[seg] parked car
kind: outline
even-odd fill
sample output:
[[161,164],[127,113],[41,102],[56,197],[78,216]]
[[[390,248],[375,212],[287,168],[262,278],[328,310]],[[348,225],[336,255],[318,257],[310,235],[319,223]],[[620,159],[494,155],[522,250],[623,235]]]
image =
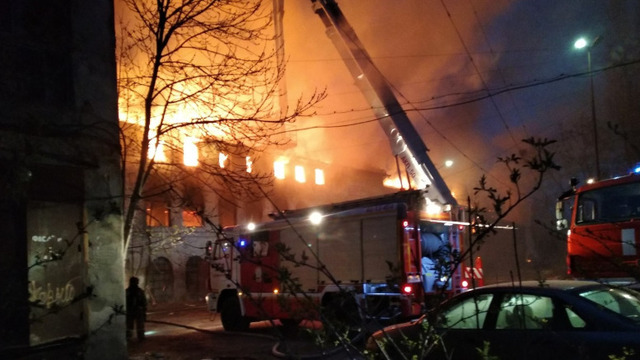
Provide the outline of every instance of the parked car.
[[542,282],[528,281],[521,284],[503,284],[487,286],[459,294],[432,311],[413,321],[387,327],[374,333],[367,342],[367,350],[378,354],[380,358],[396,359],[411,358],[416,354],[418,359],[465,359],[545,359],[609,359],[609,355],[616,355],[627,360],[640,358],[640,293],[628,288],[615,287],[590,281],[559,280]]

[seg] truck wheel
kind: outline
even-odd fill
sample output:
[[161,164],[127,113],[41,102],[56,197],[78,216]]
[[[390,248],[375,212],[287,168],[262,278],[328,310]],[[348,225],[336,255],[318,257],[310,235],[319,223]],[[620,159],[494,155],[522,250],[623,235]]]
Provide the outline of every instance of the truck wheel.
[[243,331],[249,329],[249,323],[248,319],[241,314],[241,310],[239,301],[236,296],[231,296],[224,300],[222,305],[221,316],[221,320],[223,327],[226,331]]
[[356,300],[352,294],[335,293],[335,294],[326,295],[326,297],[323,301],[323,318],[330,321],[337,321],[350,327],[356,327],[362,324],[362,318]]
[[355,340],[362,333],[363,321],[357,302],[352,294],[344,293],[327,294],[322,303],[322,321],[326,334],[328,342],[334,342],[341,336],[346,336],[351,340]]

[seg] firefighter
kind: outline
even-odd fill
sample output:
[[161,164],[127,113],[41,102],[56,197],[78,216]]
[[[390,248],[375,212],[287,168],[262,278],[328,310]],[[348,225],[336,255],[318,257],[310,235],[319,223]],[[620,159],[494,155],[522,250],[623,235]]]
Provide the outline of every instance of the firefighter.
[[128,340],[132,337],[134,325],[135,323],[137,337],[140,342],[145,339],[145,326],[147,303],[145,292],[139,286],[139,279],[136,277],[131,277],[129,281],[129,286],[126,290],[126,322],[127,330],[126,334]]

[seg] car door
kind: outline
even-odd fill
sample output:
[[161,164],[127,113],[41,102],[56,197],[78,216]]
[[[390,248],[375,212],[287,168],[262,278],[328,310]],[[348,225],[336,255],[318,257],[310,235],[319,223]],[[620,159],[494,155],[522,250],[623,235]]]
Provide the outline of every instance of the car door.
[[[566,324],[556,332],[563,338],[566,350],[582,360],[618,358],[623,359],[637,358],[640,353],[640,326],[618,315],[622,312],[634,316],[640,312],[640,307],[633,309],[629,308],[634,302],[632,297],[627,298],[625,294],[616,298],[616,291],[598,289],[592,292],[587,297],[596,303],[585,303],[575,300],[569,300],[565,302],[560,302],[560,315],[566,315]],[[591,295],[600,296],[600,300],[594,300]],[[629,353],[634,353],[630,358]]]
[[[574,359],[598,359],[605,355],[622,354],[623,347],[619,346],[597,354],[606,338],[609,343],[613,334],[597,330],[597,326],[590,326],[591,319],[575,312],[573,306],[551,295],[541,294],[537,292],[525,293],[496,291],[494,294],[488,293],[473,294],[451,304],[441,311],[437,319],[437,326],[442,338],[441,345],[426,359],[447,359],[460,360],[483,359],[561,360]],[[624,340],[628,344],[635,343]]]
[[488,345],[487,353],[500,359],[539,359],[543,360],[560,359],[564,360],[574,358],[584,350],[577,346],[575,328],[585,322],[564,303],[554,297],[535,293],[506,293],[496,297],[495,302],[499,304],[495,310],[496,317],[491,317],[485,325],[484,339]]
[[482,348],[484,340],[485,333],[483,329],[485,325],[489,311],[494,295],[489,293],[476,293],[462,299],[444,308],[439,314],[436,326],[439,330],[442,340],[432,356],[427,355],[426,359],[437,358],[465,359],[465,360],[478,358],[477,348]]

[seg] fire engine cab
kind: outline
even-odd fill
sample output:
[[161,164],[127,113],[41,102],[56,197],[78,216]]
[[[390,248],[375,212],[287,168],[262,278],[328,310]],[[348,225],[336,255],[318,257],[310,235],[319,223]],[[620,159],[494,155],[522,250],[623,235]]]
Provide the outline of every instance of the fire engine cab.
[[567,231],[567,272],[574,277],[596,279],[611,282],[636,282],[640,279],[639,256],[640,234],[640,166],[628,175],[591,183],[578,187],[576,181],[572,181],[572,189],[560,196],[556,206],[557,229]]

